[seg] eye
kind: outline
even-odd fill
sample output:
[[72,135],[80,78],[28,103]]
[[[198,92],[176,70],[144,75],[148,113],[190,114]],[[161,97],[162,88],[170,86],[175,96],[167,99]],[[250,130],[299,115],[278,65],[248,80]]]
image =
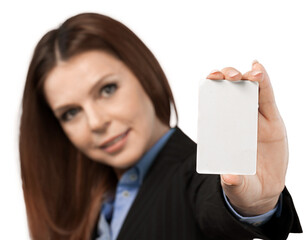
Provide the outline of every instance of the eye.
[[117,84],[113,83],[109,84],[108,84],[104,86],[100,89],[100,92],[101,96],[105,97],[109,97],[110,96],[115,92],[117,88]]
[[73,108],[71,109],[70,109],[65,112],[61,115],[60,120],[66,122],[72,119],[80,110],[79,108]]

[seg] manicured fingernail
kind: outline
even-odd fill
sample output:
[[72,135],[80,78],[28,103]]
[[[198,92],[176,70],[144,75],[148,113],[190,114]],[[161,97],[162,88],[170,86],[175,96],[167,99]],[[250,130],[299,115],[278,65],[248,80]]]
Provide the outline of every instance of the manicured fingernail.
[[214,74],[220,72],[219,70],[215,69],[211,71],[210,74]]
[[256,70],[251,73],[253,76],[257,76],[258,75],[263,74],[263,72],[259,70]]
[[234,77],[238,75],[240,73],[236,71],[231,69],[231,70],[228,71],[228,76],[230,77]]
[[256,60],[253,60],[252,65],[257,64],[255,63],[259,63],[258,60],[254,59]]

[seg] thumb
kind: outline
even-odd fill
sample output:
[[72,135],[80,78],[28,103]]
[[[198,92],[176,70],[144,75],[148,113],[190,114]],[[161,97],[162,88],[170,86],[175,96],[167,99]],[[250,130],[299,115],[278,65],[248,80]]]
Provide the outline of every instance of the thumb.
[[225,174],[221,175],[221,181],[223,188],[226,187],[234,187],[239,186],[243,184],[243,176],[239,175],[232,175],[228,174]]

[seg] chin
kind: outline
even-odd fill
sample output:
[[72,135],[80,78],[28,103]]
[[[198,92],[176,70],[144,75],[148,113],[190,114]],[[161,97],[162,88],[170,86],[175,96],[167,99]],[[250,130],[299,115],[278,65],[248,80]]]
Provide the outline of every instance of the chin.
[[102,156],[99,154],[100,156],[95,155],[90,157],[92,160],[109,166],[115,168],[122,169],[126,169],[131,167],[136,164],[138,160],[142,157],[142,154],[140,153],[135,153],[137,152],[132,153],[127,151],[122,151],[122,152],[112,155]]
[[120,153],[119,156],[112,159],[110,159],[109,165],[111,165],[113,167],[121,169],[126,169],[131,167],[136,164],[141,157],[142,157],[142,154],[140,153],[135,152],[131,153],[123,151],[121,155]]

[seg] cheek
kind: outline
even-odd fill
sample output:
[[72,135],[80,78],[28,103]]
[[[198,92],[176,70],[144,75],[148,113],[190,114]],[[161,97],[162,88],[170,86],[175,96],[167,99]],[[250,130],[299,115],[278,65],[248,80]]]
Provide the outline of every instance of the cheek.
[[64,125],[63,129],[64,131],[67,136],[74,146],[81,150],[83,150],[88,146],[89,142],[89,137],[88,130],[86,130],[86,128],[81,125],[83,124],[73,124],[73,125],[65,127]]
[[[121,104],[119,104],[118,114],[120,114],[128,123],[133,124],[136,129],[143,129],[144,132],[144,128],[148,128],[152,125],[155,114],[154,110],[149,98],[145,95],[141,94],[135,94],[129,98],[129,101],[126,100],[122,100]],[[145,129],[148,130],[150,129]]]
[[130,106],[131,112],[126,114],[130,114],[131,125],[135,133],[135,139],[134,137],[135,143],[134,151],[145,151],[151,143],[154,135],[155,129],[155,112],[153,106],[151,102],[147,96],[143,97],[136,98],[134,102]]
[[149,98],[147,97],[140,101],[139,102],[138,110],[139,109],[138,113],[138,117],[139,121],[141,121],[143,126],[149,130],[149,131],[154,129],[151,128],[154,128],[155,116],[155,111],[153,106]]

